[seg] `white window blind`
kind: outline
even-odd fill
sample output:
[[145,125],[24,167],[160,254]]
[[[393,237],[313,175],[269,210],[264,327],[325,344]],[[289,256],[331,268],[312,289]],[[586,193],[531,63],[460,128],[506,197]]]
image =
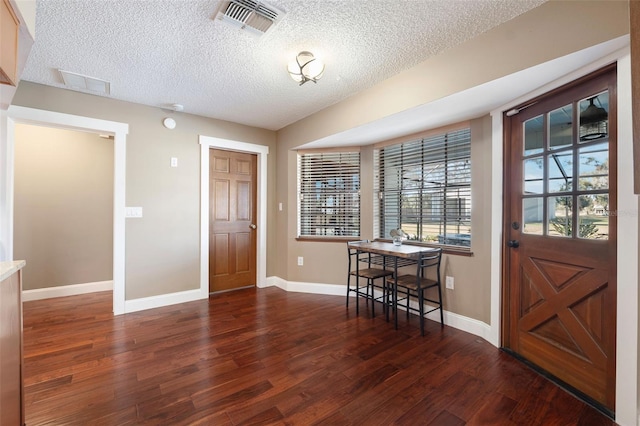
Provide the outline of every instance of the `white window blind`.
[[326,236],[349,237],[359,237],[360,231],[360,152],[323,152],[321,153],[306,153],[298,155],[299,197],[299,236],[310,236],[317,237]]
[[377,149],[374,153],[375,175],[374,189],[378,195],[376,202],[377,217],[375,224],[379,238],[389,238],[391,229],[401,228],[407,235],[409,240],[446,245],[469,247],[471,239],[471,168],[470,129],[469,128],[427,138]]

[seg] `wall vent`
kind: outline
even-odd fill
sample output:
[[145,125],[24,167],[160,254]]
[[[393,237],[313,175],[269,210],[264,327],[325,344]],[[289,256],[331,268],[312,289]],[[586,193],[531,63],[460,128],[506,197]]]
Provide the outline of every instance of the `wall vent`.
[[217,15],[217,18],[227,23],[256,35],[261,35],[267,32],[271,28],[284,16],[284,12],[274,7],[261,2],[250,0],[232,0],[227,3],[223,4]]

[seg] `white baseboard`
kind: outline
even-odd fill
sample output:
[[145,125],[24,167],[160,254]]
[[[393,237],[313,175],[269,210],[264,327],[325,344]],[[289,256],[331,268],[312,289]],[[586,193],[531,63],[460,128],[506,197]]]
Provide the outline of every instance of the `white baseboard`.
[[204,299],[208,298],[208,294],[203,295],[200,289],[191,290],[154,296],[129,300],[125,300],[125,306],[124,313],[128,313],[161,307]]
[[[267,277],[267,286],[275,286],[287,291],[320,294],[345,296],[346,292],[346,285],[296,282],[290,282],[277,277]],[[464,331],[482,338],[491,344],[491,326],[481,321],[444,310],[443,312],[445,325]],[[428,313],[426,318],[440,323],[439,311]],[[417,307],[417,302],[412,301],[412,306]],[[377,296],[381,296],[381,293],[376,292]]]
[[346,286],[344,285],[299,282],[287,281],[277,277],[270,277],[266,280],[268,284],[278,287],[286,291],[293,292],[299,292],[316,294],[335,295],[339,295],[344,296],[346,293]]
[[[447,311],[443,309],[444,324],[451,327],[464,331],[482,338],[490,343],[491,329],[490,325],[478,320]],[[427,313],[426,318],[440,323],[440,315],[438,311]],[[413,300],[411,302],[411,306],[417,309],[419,304]],[[429,310],[435,307],[425,303],[425,310]]]
[[77,295],[103,291],[113,291],[113,281],[100,281],[102,282],[97,282],[77,284],[61,286],[27,290],[23,290],[22,295],[22,301],[32,301],[53,298]]

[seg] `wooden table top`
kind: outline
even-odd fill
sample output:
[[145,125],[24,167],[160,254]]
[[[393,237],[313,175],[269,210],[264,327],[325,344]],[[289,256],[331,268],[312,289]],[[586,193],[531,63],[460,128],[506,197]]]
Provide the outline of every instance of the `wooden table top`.
[[393,256],[403,258],[417,258],[422,253],[438,250],[436,248],[413,245],[401,244],[403,245],[395,245],[391,242],[377,241],[373,241],[369,242],[349,242],[348,247],[356,249],[366,252],[374,253],[389,256]]

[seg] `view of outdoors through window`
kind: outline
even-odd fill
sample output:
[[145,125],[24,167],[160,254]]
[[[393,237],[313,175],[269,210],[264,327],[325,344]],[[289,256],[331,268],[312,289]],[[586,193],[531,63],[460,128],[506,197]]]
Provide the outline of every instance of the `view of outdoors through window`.
[[469,247],[471,242],[471,168],[470,129],[467,128],[432,137],[401,144],[389,146],[376,150],[374,159],[376,176],[375,189],[378,195],[376,209],[378,213],[378,237],[389,238],[391,230],[400,228],[407,235],[407,239],[415,241]]
[[[608,92],[603,92],[528,120],[524,124],[523,168],[524,172],[523,193],[523,216],[524,232],[529,234],[596,239],[607,239],[609,220],[609,168],[608,115],[609,99]],[[576,136],[574,123],[574,111],[577,107],[579,116]]]
[[299,236],[332,236],[359,237],[360,231],[360,152],[323,152],[321,153],[306,153],[299,155],[298,169],[299,183]]

